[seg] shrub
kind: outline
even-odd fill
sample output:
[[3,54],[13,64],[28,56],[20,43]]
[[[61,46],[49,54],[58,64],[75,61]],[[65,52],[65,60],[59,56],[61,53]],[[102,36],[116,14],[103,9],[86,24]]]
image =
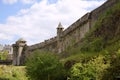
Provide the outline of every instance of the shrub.
[[64,74],[65,70],[64,71],[62,63],[60,63],[58,57],[53,54],[49,53],[50,52],[45,52],[37,50],[38,51],[33,52],[33,55],[28,58],[26,63],[27,75],[33,80],[64,80],[65,76]]
[[108,62],[106,61],[105,60],[103,56],[99,56],[95,58],[90,60],[89,62],[84,64],[82,63],[78,63],[76,64],[72,67],[70,73],[71,71],[70,80],[101,80],[101,79],[103,75],[102,73],[104,73],[109,66],[110,65],[108,60]]
[[118,51],[111,56],[112,58],[111,57],[111,62],[110,67],[107,68],[107,71],[105,71],[101,80],[119,80],[120,78],[120,49],[118,49]]

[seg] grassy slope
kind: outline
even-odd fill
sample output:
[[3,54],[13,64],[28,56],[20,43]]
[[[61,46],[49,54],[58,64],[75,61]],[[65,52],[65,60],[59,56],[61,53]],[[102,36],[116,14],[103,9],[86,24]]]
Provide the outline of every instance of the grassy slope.
[[[120,48],[120,3],[117,4],[107,11],[100,17],[99,18],[98,20],[91,31],[87,33],[85,37],[82,41],[82,45],[81,43],[80,46],[75,47],[65,51],[65,53],[67,53],[67,55],[67,57],[63,58],[62,61],[65,62],[69,60],[83,61],[84,59],[88,59],[97,55],[101,54],[105,55],[103,54],[109,54],[111,55],[117,52]],[[64,54],[61,56],[65,56],[66,54]]]

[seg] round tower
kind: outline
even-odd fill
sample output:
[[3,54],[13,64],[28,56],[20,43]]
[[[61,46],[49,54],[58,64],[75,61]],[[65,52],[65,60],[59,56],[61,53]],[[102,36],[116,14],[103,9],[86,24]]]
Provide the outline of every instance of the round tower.
[[16,65],[20,65],[21,59],[22,54],[24,46],[26,45],[26,41],[22,38],[20,38],[17,42],[16,40],[16,44],[13,44],[13,50],[14,48],[13,57],[13,64]]
[[64,28],[63,27],[61,24],[62,23],[59,23],[57,29],[57,43],[58,53],[61,53],[62,49],[62,33]]

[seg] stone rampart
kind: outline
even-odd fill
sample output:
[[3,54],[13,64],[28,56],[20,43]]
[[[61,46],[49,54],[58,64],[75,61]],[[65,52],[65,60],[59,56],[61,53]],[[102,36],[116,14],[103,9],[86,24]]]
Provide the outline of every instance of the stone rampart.
[[84,24],[89,20],[90,14],[91,13],[88,13],[86,14],[82,17],[76,21],[76,22],[71,25],[65,30],[63,31],[63,35],[61,36],[63,36],[67,35],[78,27],[83,25]]
[[[58,38],[55,37],[51,38],[47,40],[43,41],[45,42],[38,43],[30,46],[29,45],[27,49],[28,51],[27,52],[31,51],[29,52],[39,49],[44,49],[49,50],[50,47],[56,43],[57,43],[57,39]],[[55,46],[57,46],[56,44]],[[49,48],[48,49],[48,47],[49,47]]]
[[99,16],[105,12],[111,7],[119,2],[119,0],[109,0],[107,1],[102,5],[94,10],[86,14],[71,25],[61,33],[60,32],[60,36],[58,35],[53,38],[46,40],[43,42],[39,43],[29,46],[28,46],[26,55],[27,53],[28,55],[28,53],[38,49],[42,50],[46,50],[54,52],[58,52],[59,49],[60,51],[61,52],[68,48],[68,47],[73,45],[80,41],[83,37],[84,39],[85,34],[93,27],[95,23],[98,19]]

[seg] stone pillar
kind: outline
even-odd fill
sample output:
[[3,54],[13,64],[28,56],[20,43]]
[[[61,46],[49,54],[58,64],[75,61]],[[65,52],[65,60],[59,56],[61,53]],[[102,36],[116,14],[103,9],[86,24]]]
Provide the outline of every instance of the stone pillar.
[[13,44],[13,65],[17,65],[17,66],[21,65],[21,60],[23,49],[26,44],[26,41],[25,40],[21,38],[21,40],[20,38],[17,42],[16,40],[16,44]]
[[17,65],[20,65],[21,57],[22,51],[24,46],[19,45],[17,58]]

